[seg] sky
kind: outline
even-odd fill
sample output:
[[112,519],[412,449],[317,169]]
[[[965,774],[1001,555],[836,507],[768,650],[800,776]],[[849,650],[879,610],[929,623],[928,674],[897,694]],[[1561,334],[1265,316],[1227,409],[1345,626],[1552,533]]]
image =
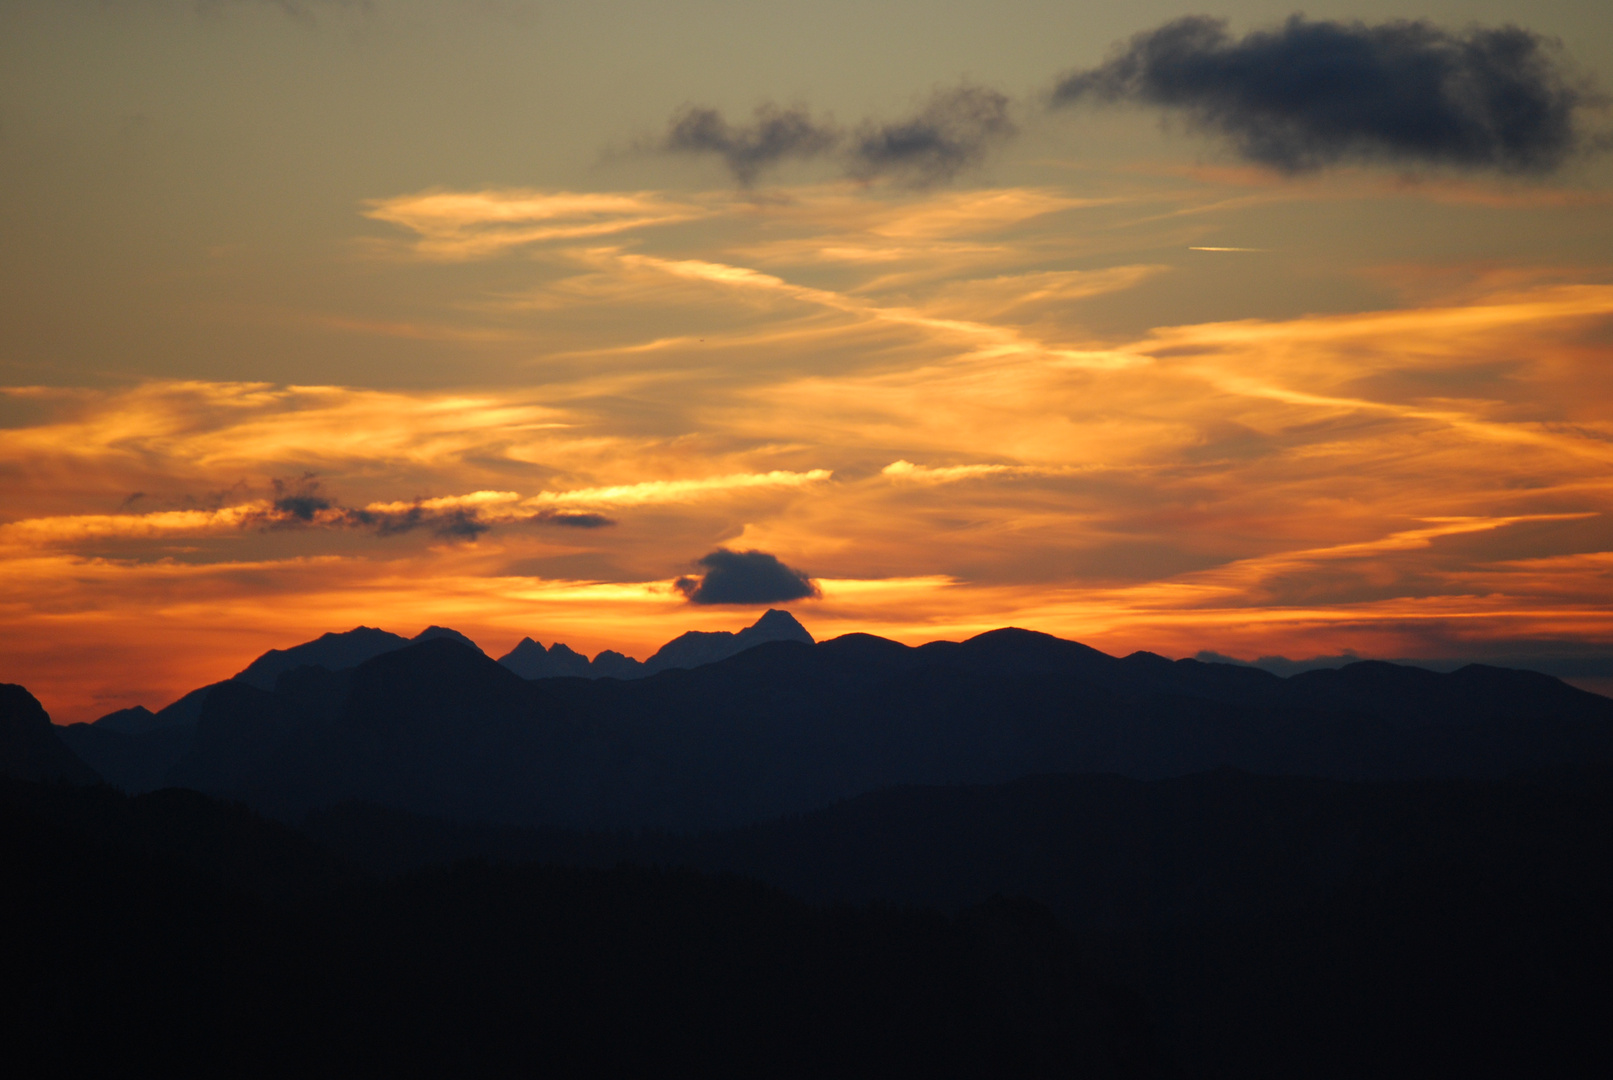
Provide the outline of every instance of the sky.
[[524,637],[644,657],[682,630],[738,630],[770,606],[788,607],[818,639],[865,631],[916,644],[1017,624],[1121,654],[1384,658],[1532,665],[1613,692],[1613,11],[1601,0],[1404,4],[977,2],[362,0],[0,0],[0,680],[26,684],[64,724],[139,703],[154,709],[277,648],[362,624],[406,634],[450,624],[497,657]]

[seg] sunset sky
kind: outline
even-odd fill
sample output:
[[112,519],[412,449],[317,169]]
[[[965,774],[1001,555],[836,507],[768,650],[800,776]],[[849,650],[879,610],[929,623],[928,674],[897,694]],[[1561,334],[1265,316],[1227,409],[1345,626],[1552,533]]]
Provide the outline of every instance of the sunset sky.
[[[258,653],[364,623],[411,635],[431,623],[455,626],[496,657],[525,636],[642,656],[684,629],[739,629],[775,600],[820,639],[862,630],[916,643],[1018,624],[1118,652],[1532,662],[1597,689],[1613,689],[1613,12],[1604,0],[1324,4],[1218,3],[531,0],[0,0],[0,681],[24,683],[65,724],[138,703],[153,707],[241,669]],[[711,605],[691,587],[718,550],[763,552],[815,582],[816,596]]]

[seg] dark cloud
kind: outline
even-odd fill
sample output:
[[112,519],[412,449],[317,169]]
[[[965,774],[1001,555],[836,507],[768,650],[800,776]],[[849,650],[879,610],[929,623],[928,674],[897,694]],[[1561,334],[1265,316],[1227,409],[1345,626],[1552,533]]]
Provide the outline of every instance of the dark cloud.
[[983,161],[991,149],[1017,132],[1009,114],[1010,98],[995,90],[968,85],[936,91],[914,116],[891,122],[866,121],[849,133],[827,120],[815,120],[804,107],[781,108],[768,103],[758,108],[750,124],[730,124],[717,109],[687,106],[672,118],[667,134],[656,146],[665,152],[714,155],[721,158],[740,185],[752,186],[764,170],[789,158],[836,160],[848,175],[864,179],[892,175],[920,185],[947,181],[959,172]]
[[272,506],[276,514],[292,522],[311,523],[317,514],[333,507],[332,501],[319,494],[319,482],[312,473],[307,473],[293,481],[274,479],[272,483],[274,494]]
[[830,152],[840,141],[841,135],[832,125],[814,120],[805,109],[797,107],[785,109],[767,103],[757,108],[749,125],[731,125],[716,109],[687,106],[673,118],[662,148],[670,152],[717,155],[721,157],[738,182],[747,186],[754,183],[761,170],[790,157],[814,157]]
[[920,112],[905,121],[883,124],[866,124],[856,133],[850,153],[852,174],[865,177],[887,174],[899,174],[924,185],[949,180],[961,170],[981,163],[992,148],[1017,132],[1009,114],[1009,98],[1000,92],[983,87],[963,86],[936,92]]
[[1576,124],[1577,113],[1600,100],[1568,75],[1555,42],[1515,26],[1449,32],[1423,21],[1363,22],[1311,21],[1297,14],[1275,29],[1232,38],[1224,21],[1200,16],[1182,18],[1137,35],[1099,67],[1065,76],[1052,93],[1055,106],[1089,99],[1136,102],[1180,110],[1193,125],[1225,134],[1244,158],[1293,172],[1349,159],[1436,164],[1517,172],[1545,172],[1556,168],[1585,143]]
[[592,512],[545,510],[528,519],[534,523],[555,525],[574,528],[590,529],[613,526],[617,521],[602,514]]
[[267,511],[257,513],[242,521],[243,528],[280,529],[314,526],[341,529],[368,529],[383,537],[402,535],[425,527],[439,537],[473,541],[499,524],[535,524],[587,529],[615,526],[616,520],[596,512],[547,508],[512,519],[504,514],[491,521],[477,506],[427,507],[421,499],[400,510],[385,510],[345,507],[320,492],[320,482],[312,472],[292,480],[271,480],[274,496]]
[[[404,510],[387,512],[359,509],[344,509],[327,523],[339,527],[373,528],[379,536],[400,535],[421,528],[429,528],[436,536],[453,539],[474,540],[494,527],[495,522],[488,520],[476,507],[453,507],[445,509],[428,509],[418,502]],[[599,513],[546,509],[514,520],[506,518],[497,523],[535,524],[590,529],[614,526],[617,521]]]
[[432,525],[434,533],[439,537],[470,540],[474,540],[492,528],[491,524],[483,520],[474,508],[459,507],[434,515]]
[[697,561],[707,572],[700,578],[682,577],[674,585],[690,602],[698,604],[766,604],[819,596],[818,588],[805,573],[786,566],[773,555],[756,550],[739,552],[718,548]]
[[428,513],[418,503],[402,511],[385,513],[360,509],[347,509],[335,523],[351,527],[373,527],[379,536],[393,536],[410,532],[426,523]]

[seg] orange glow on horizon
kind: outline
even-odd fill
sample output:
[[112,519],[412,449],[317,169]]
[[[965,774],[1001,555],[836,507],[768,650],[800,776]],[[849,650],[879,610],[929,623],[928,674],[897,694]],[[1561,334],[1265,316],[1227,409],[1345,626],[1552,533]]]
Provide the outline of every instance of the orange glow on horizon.
[[[154,377],[74,387],[0,388],[19,418],[0,428],[7,501],[0,515],[0,679],[30,686],[60,723],[139,703],[153,708],[241,669],[261,652],[363,624],[411,635],[430,623],[454,626],[498,656],[524,636],[643,656],[685,629],[740,629],[757,610],[692,606],[671,585],[714,547],[768,552],[820,582],[822,598],[787,605],[818,638],[868,631],[914,644],[1018,624],[1119,653],[1461,657],[1544,649],[1607,655],[1613,639],[1613,269],[1593,267],[1376,267],[1411,299],[1316,314],[1168,320],[1136,333],[1096,330],[1102,313],[1170,293],[1190,270],[1168,260],[1206,237],[1193,222],[1216,198],[1067,192],[1042,185],[941,193],[824,184],[777,195],[438,190],[371,200],[363,274],[429,274],[449,299],[421,313],[304,312],[303,330],[455,350],[468,369],[393,387]],[[1416,194],[1495,214],[1481,189],[1451,184]],[[1321,198],[1302,183],[1282,199]]]

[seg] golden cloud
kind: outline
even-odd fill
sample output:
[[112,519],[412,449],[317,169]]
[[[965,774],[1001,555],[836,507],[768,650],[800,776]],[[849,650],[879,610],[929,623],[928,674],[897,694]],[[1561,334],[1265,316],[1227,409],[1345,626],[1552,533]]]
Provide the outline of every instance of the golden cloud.
[[497,189],[474,192],[430,191],[369,201],[364,216],[405,228],[418,236],[412,250],[424,257],[458,260],[489,257],[513,248],[552,241],[591,238],[691,220],[708,213],[697,206],[670,200],[656,193],[593,193],[545,192],[526,189]]

